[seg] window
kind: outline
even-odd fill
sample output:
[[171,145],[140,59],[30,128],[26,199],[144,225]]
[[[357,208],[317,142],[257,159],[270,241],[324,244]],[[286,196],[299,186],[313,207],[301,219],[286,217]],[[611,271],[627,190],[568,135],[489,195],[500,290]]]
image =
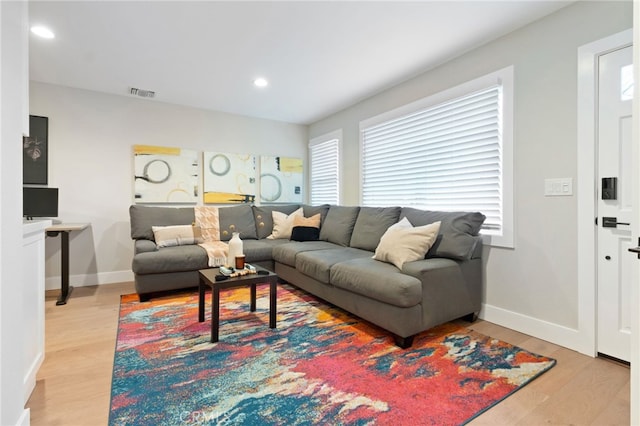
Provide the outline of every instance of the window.
[[486,217],[482,233],[491,237],[490,244],[513,247],[512,189],[512,69],[511,67],[421,100],[361,123],[362,187],[362,206],[408,206],[433,210],[458,211],[481,211]]
[[336,131],[325,135],[315,138],[309,143],[310,166],[310,202],[313,205],[326,204],[339,204],[340,200],[340,142],[342,138],[342,131]]

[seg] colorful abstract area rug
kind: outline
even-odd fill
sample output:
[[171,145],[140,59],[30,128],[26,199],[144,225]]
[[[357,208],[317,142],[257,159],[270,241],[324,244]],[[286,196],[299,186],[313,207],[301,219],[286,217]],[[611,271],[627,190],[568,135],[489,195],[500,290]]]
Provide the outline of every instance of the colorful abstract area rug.
[[555,361],[453,324],[446,324],[418,335],[410,349],[403,350],[395,346],[389,333],[291,287],[284,285],[278,288],[278,329],[269,329],[268,286],[258,286],[257,312],[249,312],[249,289],[235,289],[221,292],[220,323],[220,342],[210,343],[210,296],[207,292],[206,322],[197,322],[197,294],[173,295],[139,304],[135,295],[122,296],[112,384],[110,425],[370,425],[428,424],[447,425],[464,424],[552,367]]

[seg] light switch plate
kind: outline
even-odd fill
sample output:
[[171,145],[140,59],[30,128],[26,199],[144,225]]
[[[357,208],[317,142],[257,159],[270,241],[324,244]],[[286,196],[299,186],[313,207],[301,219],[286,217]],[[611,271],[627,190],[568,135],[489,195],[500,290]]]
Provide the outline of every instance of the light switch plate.
[[545,179],[545,183],[544,196],[573,196],[573,178],[552,178],[550,179]]

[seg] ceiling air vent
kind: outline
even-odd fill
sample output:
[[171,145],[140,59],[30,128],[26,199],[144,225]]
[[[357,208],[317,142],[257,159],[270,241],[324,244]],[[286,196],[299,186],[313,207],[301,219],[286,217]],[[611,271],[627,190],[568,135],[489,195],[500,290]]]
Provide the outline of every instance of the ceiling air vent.
[[132,95],[139,96],[145,98],[154,98],[155,96],[155,92],[153,91],[136,88],[131,87],[133,88],[130,88],[130,94]]

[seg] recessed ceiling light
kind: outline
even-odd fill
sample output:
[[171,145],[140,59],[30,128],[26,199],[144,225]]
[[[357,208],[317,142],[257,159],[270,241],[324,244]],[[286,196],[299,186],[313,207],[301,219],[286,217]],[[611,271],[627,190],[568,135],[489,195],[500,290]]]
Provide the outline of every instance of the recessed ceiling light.
[[53,32],[49,29],[43,26],[34,26],[32,27],[31,28],[31,32],[39,36],[40,37],[48,39],[52,39],[55,37]]
[[260,87],[265,87],[268,85],[268,81],[264,78],[256,78],[253,83],[254,83],[255,86]]

